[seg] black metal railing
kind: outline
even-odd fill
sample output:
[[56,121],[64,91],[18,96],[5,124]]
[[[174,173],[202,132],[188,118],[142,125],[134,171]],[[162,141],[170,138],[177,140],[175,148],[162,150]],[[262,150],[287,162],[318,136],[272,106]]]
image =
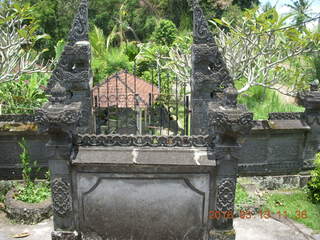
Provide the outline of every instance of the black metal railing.
[[92,90],[92,102],[96,120],[96,134],[127,134],[150,135],[190,135],[190,87],[189,83],[179,81],[177,77],[159,72],[151,71],[151,77],[145,80],[133,73],[126,71],[121,71],[109,77],[102,83],[96,86]]

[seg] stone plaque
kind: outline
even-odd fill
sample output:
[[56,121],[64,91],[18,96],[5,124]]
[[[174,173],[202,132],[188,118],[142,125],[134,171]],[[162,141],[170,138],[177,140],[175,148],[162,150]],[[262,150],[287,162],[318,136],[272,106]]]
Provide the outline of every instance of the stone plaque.
[[191,175],[179,174],[104,174],[82,173],[77,176],[79,181],[77,192],[79,199],[80,219],[79,226],[82,232],[86,236],[94,236],[103,239],[116,239],[149,240],[189,239],[191,240],[204,239],[206,232],[208,215],[209,183],[209,174],[195,174]]

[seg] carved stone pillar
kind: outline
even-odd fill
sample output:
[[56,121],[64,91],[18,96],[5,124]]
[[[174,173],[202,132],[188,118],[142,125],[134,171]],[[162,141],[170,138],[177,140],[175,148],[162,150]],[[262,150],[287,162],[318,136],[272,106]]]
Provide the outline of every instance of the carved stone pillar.
[[233,219],[235,192],[236,186],[239,155],[239,151],[242,144],[253,126],[253,114],[245,111],[245,107],[237,106],[236,100],[237,96],[237,90],[232,87],[227,87],[224,92],[225,98],[221,105],[217,105],[216,103],[209,103],[209,123],[211,134],[215,134],[215,145],[214,150],[217,163],[217,175],[215,184],[216,196],[213,215],[215,216],[212,220],[213,229],[209,231],[210,239],[221,240],[235,240],[235,233],[233,229]]
[[216,44],[209,28],[208,23],[198,2],[194,0],[193,9],[193,36],[194,42],[192,48],[192,66],[191,97],[191,107],[192,111],[191,122],[191,135],[208,135],[208,113],[207,111],[209,102],[215,101],[219,103],[221,94],[226,87],[233,84],[232,78],[230,76],[222,56]]
[[304,159],[304,164],[303,168],[306,170],[313,169],[314,155],[320,151],[320,99],[319,82],[320,81],[316,80],[310,84],[310,91],[304,92],[298,94],[298,104],[305,107],[304,119],[307,124],[311,127],[311,131],[312,132],[308,133],[303,159]]
[[66,90],[57,82],[51,91],[50,102],[45,105],[42,109],[37,112],[36,119],[42,131],[47,131],[49,134],[49,142],[46,144],[49,167],[51,175],[51,184],[54,219],[54,227],[55,231],[52,234],[52,240],[66,240],[77,239],[77,234],[74,232],[75,228],[73,218],[72,195],[72,189],[71,191],[72,182],[70,168],[69,164],[76,151],[75,146],[74,148],[76,130],[81,114],[81,103],[68,103],[68,100],[66,96]]
[[81,102],[81,114],[82,116],[79,123],[78,130],[82,134],[95,132],[91,96],[92,78],[92,74],[90,66],[91,54],[91,49],[88,34],[89,23],[88,22],[88,0],[81,0],[78,12],[75,17],[69,35],[68,42],[64,49],[57,65],[53,72],[48,84],[48,94],[51,94],[51,90],[57,82],[66,89],[67,96],[70,102]]

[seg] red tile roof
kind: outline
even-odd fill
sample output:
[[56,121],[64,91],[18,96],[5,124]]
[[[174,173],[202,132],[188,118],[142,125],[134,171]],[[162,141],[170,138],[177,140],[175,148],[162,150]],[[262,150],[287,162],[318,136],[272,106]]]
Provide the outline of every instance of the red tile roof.
[[154,100],[160,93],[159,88],[154,85],[149,83],[144,80],[124,71],[119,72],[106,79],[104,83],[94,87],[92,91],[93,93],[93,105],[96,101],[101,103],[99,107],[105,108],[109,107],[128,108],[134,108],[135,104],[139,103],[139,108],[146,108],[149,103],[149,94],[152,94]]

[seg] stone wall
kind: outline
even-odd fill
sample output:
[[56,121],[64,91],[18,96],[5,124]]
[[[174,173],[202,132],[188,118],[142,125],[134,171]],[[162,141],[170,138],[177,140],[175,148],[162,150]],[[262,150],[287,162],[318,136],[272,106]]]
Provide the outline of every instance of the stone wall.
[[[30,159],[38,162],[38,164],[41,169],[39,177],[43,176],[46,171],[48,167],[47,153],[46,150],[45,145],[49,138],[47,134],[42,134],[38,133],[37,129],[37,125],[30,122],[25,124],[21,123],[18,123],[12,120],[24,121],[20,116],[15,117],[10,117],[6,116],[6,120],[10,120],[10,122],[0,122],[0,143],[0,179],[21,179],[21,172],[20,155],[22,151],[18,143],[23,139],[24,137],[27,143],[27,147],[30,153]],[[5,120],[3,115],[0,120]],[[27,119],[32,120],[31,117]]]
[[[298,120],[272,120],[268,121],[258,121],[240,152],[239,161],[239,176],[268,175],[287,174],[292,171],[299,172],[301,168],[310,169],[309,160],[309,155],[304,154],[307,148],[310,152],[310,145],[306,144],[309,134],[310,128]],[[0,130],[0,179],[19,179],[21,176],[21,169],[19,155],[21,152],[18,142],[24,137],[26,139],[32,160],[37,160],[40,166],[46,168],[48,167],[45,145],[48,140],[48,134],[41,134],[36,131],[6,131]],[[305,160],[304,166],[301,165],[301,159]]]

